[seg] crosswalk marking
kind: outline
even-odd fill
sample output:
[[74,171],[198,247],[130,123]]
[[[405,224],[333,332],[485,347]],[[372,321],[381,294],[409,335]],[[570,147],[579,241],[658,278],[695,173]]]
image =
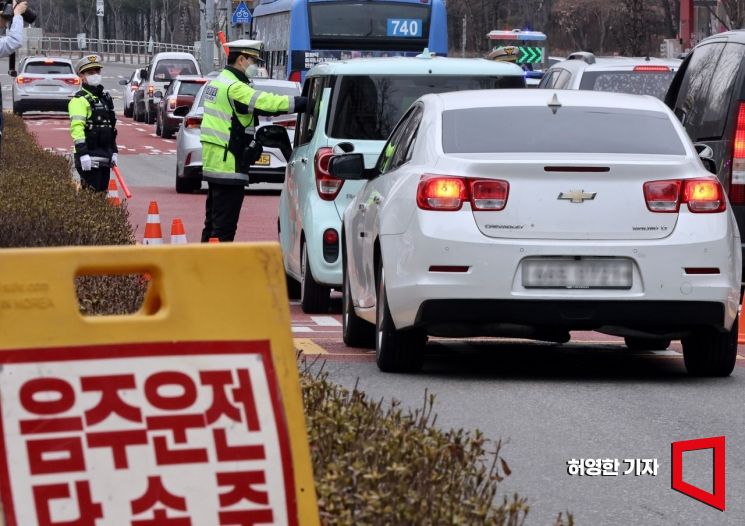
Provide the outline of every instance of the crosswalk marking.
[[323,327],[341,327],[342,325],[338,320],[330,316],[311,316],[311,318],[315,323],[317,325]]

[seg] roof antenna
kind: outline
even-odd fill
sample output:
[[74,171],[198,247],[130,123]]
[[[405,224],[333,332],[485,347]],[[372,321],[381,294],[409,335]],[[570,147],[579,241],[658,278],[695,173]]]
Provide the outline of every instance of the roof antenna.
[[548,107],[551,108],[553,114],[556,115],[557,111],[562,105],[558,99],[556,92],[555,94],[554,92],[553,97],[549,103],[548,102]]

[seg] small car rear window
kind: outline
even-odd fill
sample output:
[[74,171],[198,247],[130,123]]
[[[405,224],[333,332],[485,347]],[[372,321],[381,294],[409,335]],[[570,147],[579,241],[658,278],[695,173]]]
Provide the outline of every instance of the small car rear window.
[[70,75],[74,73],[70,64],[63,62],[28,62],[24,72],[30,74],[53,74]]
[[644,72],[622,71],[588,71],[583,74],[579,89],[609,92],[616,92],[640,95],[651,95],[663,101],[675,73],[671,72]]
[[178,95],[191,96],[196,96],[199,91],[204,83],[199,82],[181,81],[179,87]]
[[581,153],[685,155],[686,151],[667,113],[654,111],[595,107],[560,107],[554,115],[550,107],[493,107],[473,108],[444,111],[442,115],[443,136],[442,141],[444,153]]
[[160,82],[170,81],[174,79],[179,75],[195,75],[199,74],[195,63],[187,59],[162,59],[157,62],[153,76],[153,80]]

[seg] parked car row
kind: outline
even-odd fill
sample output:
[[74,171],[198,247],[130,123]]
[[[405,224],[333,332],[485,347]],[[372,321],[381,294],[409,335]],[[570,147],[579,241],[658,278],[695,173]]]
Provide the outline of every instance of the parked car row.
[[300,116],[280,201],[278,228],[290,296],[299,297],[304,312],[327,312],[330,289],[342,290],[343,338],[348,345],[375,347],[378,366],[385,371],[412,371],[421,368],[426,337],[513,336],[559,342],[568,341],[570,330],[594,330],[624,337],[629,349],[665,349],[674,338],[682,340],[686,368],[693,375],[726,376],[735,366],[743,256],[737,221],[745,220],[745,155],[738,141],[745,133],[745,30],[704,39],[683,62],[652,59],[604,59],[580,52],[548,69],[540,90],[493,89],[525,87],[523,73],[517,66],[502,63],[492,72],[476,60],[425,57],[342,61],[317,65],[308,72],[303,88],[310,109]]

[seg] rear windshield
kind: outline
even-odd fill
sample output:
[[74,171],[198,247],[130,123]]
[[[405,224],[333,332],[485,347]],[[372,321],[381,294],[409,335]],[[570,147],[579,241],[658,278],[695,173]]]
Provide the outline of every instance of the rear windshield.
[[159,82],[166,81],[170,81],[174,79],[179,75],[195,75],[199,74],[196,67],[195,63],[187,59],[162,59],[156,64],[153,76],[154,80]]
[[428,43],[431,6],[424,3],[410,4],[387,2],[352,1],[350,2],[319,2],[309,4],[310,17],[311,45],[313,49],[335,49],[334,43],[354,43],[356,47],[369,49],[371,44],[374,48],[385,49],[386,41],[390,47],[390,38],[403,44],[408,41],[420,50]]
[[629,71],[595,72],[590,71],[584,73],[580,84],[580,89],[587,90],[643,95],[650,95],[663,100],[675,74],[671,72],[637,72]]
[[25,73],[36,74],[65,74],[63,75],[73,74],[72,68],[69,63],[59,62],[46,63],[44,62],[29,62],[26,66]]
[[443,151],[449,153],[581,153],[685,155],[685,149],[668,115],[663,112],[609,108],[591,108],[561,107],[554,115],[549,107],[486,107],[444,111],[442,115],[443,123]]
[[343,76],[337,88],[327,131],[330,137],[346,139],[375,140],[385,140],[404,112],[422,95],[455,91],[503,88],[520,88],[525,86],[523,76],[485,77],[434,76],[397,76]]
[[204,83],[194,82],[189,82],[185,81],[180,83],[178,95],[192,96],[196,96],[199,91]]

